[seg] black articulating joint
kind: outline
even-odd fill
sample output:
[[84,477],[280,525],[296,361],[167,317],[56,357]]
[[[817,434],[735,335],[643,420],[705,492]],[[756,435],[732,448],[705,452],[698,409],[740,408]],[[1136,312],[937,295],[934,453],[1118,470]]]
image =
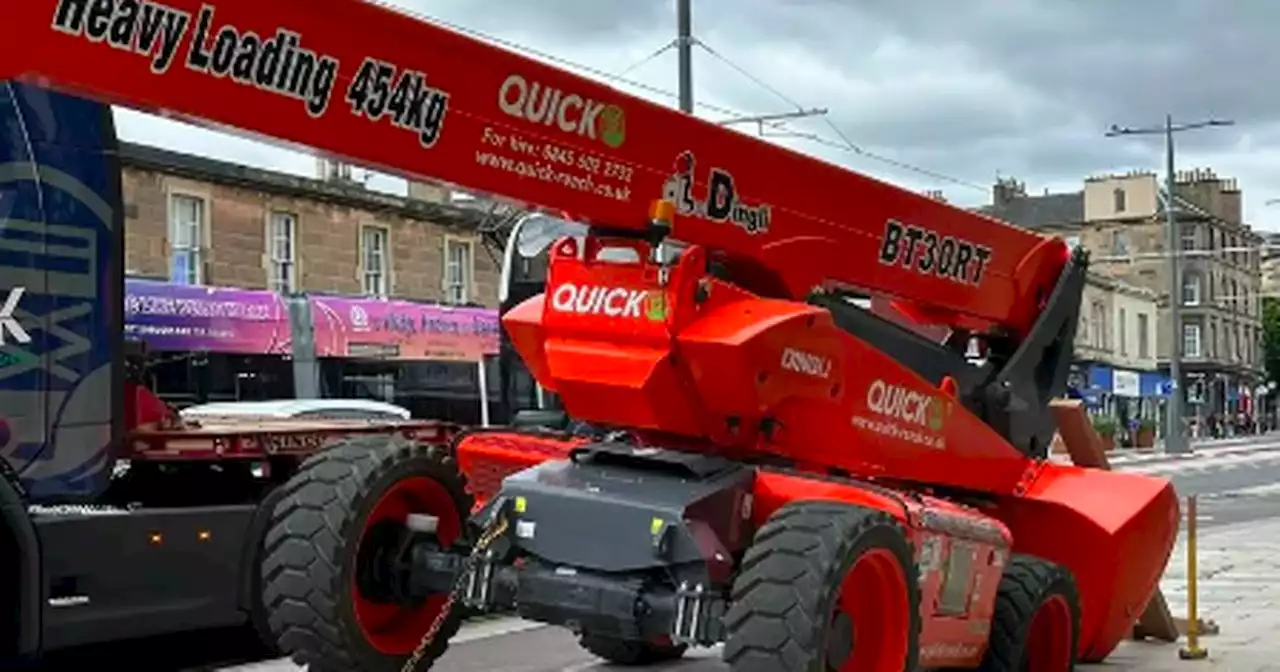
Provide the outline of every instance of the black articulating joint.
[[[710,645],[723,641],[722,618],[733,576],[753,534],[749,523],[754,470],[737,463],[716,457],[604,442],[577,449],[570,459],[545,463],[508,477],[493,504],[509,522],[508,534],[488,548],[466,581],[464,603],[475,609],[513,611],[523,618],[566,627],[580,634],[585,648],[613,662],[648,662],[678,657],[687,645]],[[457,563],[429,546],[419,546],[412,561],[419,590],[433,591],[448,583]],[[487,521],[492,512],[486,509],[476,516]]]
[[993,358],[1003,361],[995,376],[985,387],[986,420],[1020,451],[1033,457],[1047,458],[1056,427],[1049,401],[1065,395],[1089,260],[1088,252],[1078,246],[1073,252],[1054,288],[1043,300],[1041,311],[1029,335],[1019,342],[992,343]]

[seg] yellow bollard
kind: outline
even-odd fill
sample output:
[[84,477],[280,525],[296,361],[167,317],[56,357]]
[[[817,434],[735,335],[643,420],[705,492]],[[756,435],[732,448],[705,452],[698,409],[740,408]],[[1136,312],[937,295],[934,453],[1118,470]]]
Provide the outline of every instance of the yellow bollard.
[[1198,612],[1198,577],[1196,539],[1198,518],[1197,507],[1197,496],[1193,494],[1187,497],[1187,536],[1186,547],[1187,579],[1187,644],[1178,651],[1181,660],[1204,660],[1209,652],[1198,643],[1200,638]]

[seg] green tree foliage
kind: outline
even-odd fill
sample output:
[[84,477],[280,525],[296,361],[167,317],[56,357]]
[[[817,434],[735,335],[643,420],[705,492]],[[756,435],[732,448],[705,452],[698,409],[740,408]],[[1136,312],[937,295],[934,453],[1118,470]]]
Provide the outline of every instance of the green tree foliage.
[[1268,380],[1280,383],[1280,297],[1263,297],[1262,302],[1262,318],[1264,359]]

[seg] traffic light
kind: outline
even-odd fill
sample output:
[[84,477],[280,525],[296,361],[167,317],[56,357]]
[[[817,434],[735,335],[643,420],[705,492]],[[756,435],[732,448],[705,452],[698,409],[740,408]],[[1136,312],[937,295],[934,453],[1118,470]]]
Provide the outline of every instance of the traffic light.
[[1191,382],[1187,389],[1189,403],[1203,403],[1205,390],[1205,384],[1202,379],[1198,379]]

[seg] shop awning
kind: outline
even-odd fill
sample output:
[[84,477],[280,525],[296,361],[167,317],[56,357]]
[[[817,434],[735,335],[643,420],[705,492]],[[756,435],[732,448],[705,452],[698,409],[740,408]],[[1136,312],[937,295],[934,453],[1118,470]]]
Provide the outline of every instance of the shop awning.
[[496,355],[499,347],[499,323],[496,311],[482,308],[466,308],[376,299],[314,296],[309,298],[313,325],[316,353],[317,357],[347,357],[431,361],[478,361],[486,355]]
[[287,354],[291,352],[291,335],[288,307],[280,296],[271,292],[218,287],[191,286],[131,278],[125,281],[125,337],[143,340],[151,351],[202,351],[235,354]]

